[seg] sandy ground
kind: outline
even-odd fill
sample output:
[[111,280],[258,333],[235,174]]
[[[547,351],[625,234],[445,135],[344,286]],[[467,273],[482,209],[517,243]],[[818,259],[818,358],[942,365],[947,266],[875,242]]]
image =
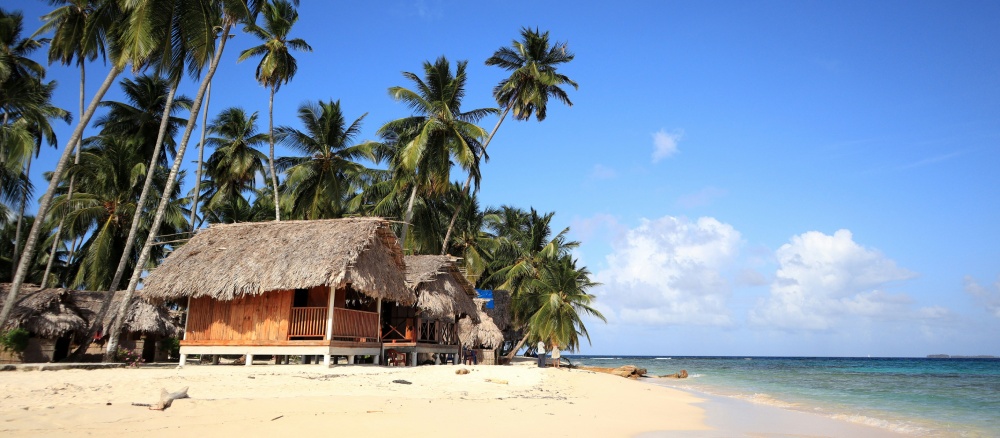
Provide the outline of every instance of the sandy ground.
[[[577,370],[540,369],[527,363],[511,366],[425,366],[413,368],[366,366],[276,365],[232,366],[189,365],[182,369],[126,369],[0,372],[0,436],[112,436],[138,433],[142,436],[175,436],[195,432],[202,436],[274,436],[282,434],[320,431],[348,436],[444,436],[483,437],[543,433],[547,436],[633,436],[654,431],[707,431],[705,412],[696,396],[677,390],[603,374]],[[190,398],[178,400],[166,411],[154,411],[131,403],[156,403],[162,387],[173,392],[187,386]],[[469,368],[470,374],[456,375],[458,368]]]

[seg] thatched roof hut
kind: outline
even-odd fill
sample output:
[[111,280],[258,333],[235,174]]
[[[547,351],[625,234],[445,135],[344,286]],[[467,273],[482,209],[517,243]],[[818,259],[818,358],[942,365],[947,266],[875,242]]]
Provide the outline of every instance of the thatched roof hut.
[[[179,332],[179,328],[176,324],[166,308],[162,306],[156,306],[139,297],[133,297],[126,315],[126,319],[122,325],[124,333],[137,333],[154,334],[164,336],[176,336]],[[92,321],[92,319],[100,309],[107,292],[81,291],[74,291],[71,295],[82,316],[88,321]],[[114,296],[110,307],[102,323],[104,330],[109,330],[126,291],[117,291]]]
[[415,255],[405,257],[407,282],[417,295],[417,306],[422,316],[428,319],[437,319],[453,321],[455,316],[466,315],[473,316],[475,323],[479,321],[477,309],[473,299],[476,293],[474,288],[460,272],[456,263],[458,259],[451,256]]
[[[87,321],[79,315],[69,299],[68,290],[60,288],[51,288],[41,289],[36,285],[24,284],[17,298],[7,323],[3,329],[21,327],[40,337],[53,339],[79,332],[85,331],[87,327]],[[1,284],[0,289],[0,306],[3,306],[11,284]]]
[[502,331],[506,331],[511,326],[511,295],[509,291],[501,290],[492,290],[493,302],[493,308],[488,308],[484,309],[485,313],[489,315],[498,328]]
[[146,278],[141,295],[152,299],[194,298],[206,296],[225,301],[272,291],[314,287],[327,285],[335,289],[350,283],[354,289],[374,298],[381,298],[409,305],[417,299],[405,282],[402,251],[387,221],[380,218],[352,218],[348,219],[221,224],[202,230],[174,252]]
[[[458,323],[458,330],[459,338],[463,346],[467,348],[478,348],[481,346],[490,349],[499,347],[504,341],[503,332],[499,329],[490,316],[481,310],[478,311],[480,322],[476,324],[470,317],[462,318]],[[474,300],[478,308],[482,310],[482,305],[486,301],[478,298]]]

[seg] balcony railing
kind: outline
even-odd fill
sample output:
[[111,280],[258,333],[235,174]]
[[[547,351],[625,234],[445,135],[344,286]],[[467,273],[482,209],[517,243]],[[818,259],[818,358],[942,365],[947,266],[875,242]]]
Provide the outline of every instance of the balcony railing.
[[368,312],[338,308],[334,308],[334,322],[333,335],[334,339],[365,340],[377,341],[379,334],[379,314],[374,312]]
[[326,332],[327,312],[327,307],[296,307],[292,308],[289,332],[289,337],[325,337]]

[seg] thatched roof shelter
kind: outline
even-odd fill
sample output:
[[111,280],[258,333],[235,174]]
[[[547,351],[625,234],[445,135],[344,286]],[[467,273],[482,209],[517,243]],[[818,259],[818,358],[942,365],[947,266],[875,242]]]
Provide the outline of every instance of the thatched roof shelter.
[[502,331],[506,331],[511,326],[511,295],[509,291],[501,290],[492,290],[493,302],[493,308],[484,309],[485,313],[489,315],[498,328]]
[[[504,342],[504,337],[503,333],[488,315],[480,309],[479,313],[480,323],[473,322],[471,318],[465,317],[458,321],[458,331],[459,339],[463,346],[467,348],[479,348],[480,346],[491,349],[499,347]],[[481,309],[485,300],[479,299],[475,299],[476,304]]]
[[202,230],[174,252],[146,278],[141,295],[153,299],[193,298],[207,296],[219,300],[230,300],[249,295],[257,295],[271,291],[305,288],[327,285],[338,288],[350,283],[354,289],[369,296],[394,301],[407,305],[415,303],[416,297],[406,284],[402,252],[388,221],[380,218],[353,218],[347,219],[221,224]]
[[455,316],[470,315],[477,323],[479,319],[476,304],[472,301],[476,293],[474,288],[461,273],[457,267],[457,258],[450,256],[421,255],[405,256],[407,282],[417,295],[417,306],[424,318],[447,320],[453,321]]
[[[133,297],[126,315],[126,319],[122,325],[124,333],[138,333],[153,334],[165,336],[176,336],[179,332],[179,328],[164,306],[156,306],[139,297]],[[81,291],[75,291],[71,293],[73,302],[87,321],[92,321],[92,319],[99,311],[107,292]],[[104,330],[109,330],[126,291],[117,291],[114,296],[110,307],[102,323]]]
[[[21,327],[38,336],[52,339],[86,330],[88,322],[76,312],[68,298],[68,290],[60,288],[51,288],[41,289],[36,285],[25,284],[22,288],[12,310],[8,321],[4,329]],[[1,284],[0,289],[0,306],[4,305],[11,284]]]

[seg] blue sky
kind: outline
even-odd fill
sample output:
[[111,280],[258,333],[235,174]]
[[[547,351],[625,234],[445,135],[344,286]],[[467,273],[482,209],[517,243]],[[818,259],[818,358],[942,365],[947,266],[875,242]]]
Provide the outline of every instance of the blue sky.
[[[489,91],[505,74],[482,63],[497,48],[511,44],[521,26],[540,27],[578,56],[560,71],[579,82],[571,108],[554,103],[545,122],[505,122],[490,147],[480,196],[484,206],[506,204],[557,212],[556,224],[582,243],[577,255],[604,285],[593,290],[609,324],[587,321],[594,344],[583,349],[590,354],[917,356],[933,353],[1000,355],[1000,133],[1000,27],[1000,5],[994,2],[636,2],[613,6],[605,2],[508,2],[478,5],[444,1],[322,2],[304,0],[294,35],[309,41],[315,52],[298,54],[300,73],[275,96],[276,125],[298,126],[294,109],[305,100],[339,99],[348,118],[366,114],[363,137],[369,139],[383,122],[409,114],[385,92],[389,86],[406,85],[400,71],[420,72],[422,62],[441,56],[470,62],[466,109],[495,106]],[[261,128],[266,129],[267,91],[253,81],[255,62],[236,63],[237,53],[257,42],[240,33],[230,42],[215,81],[210,116],[231,105],[261,112]],[[76,113],[78,76],[75,69],[52,65],[48,77],[59,81],[58,104]],[[45,2],[23,1],[6,7],[23,9],[29,21],[47,11]],[[33,171],[41,194],[40,171],[53,168],[56,152],[47,148]],[[88,97],[108,70],[95,64],[88,71]],[[59,127],[61,142],[69,137],[70,127]],[[193,97],[197,87],[190,84],[181,91]]]

